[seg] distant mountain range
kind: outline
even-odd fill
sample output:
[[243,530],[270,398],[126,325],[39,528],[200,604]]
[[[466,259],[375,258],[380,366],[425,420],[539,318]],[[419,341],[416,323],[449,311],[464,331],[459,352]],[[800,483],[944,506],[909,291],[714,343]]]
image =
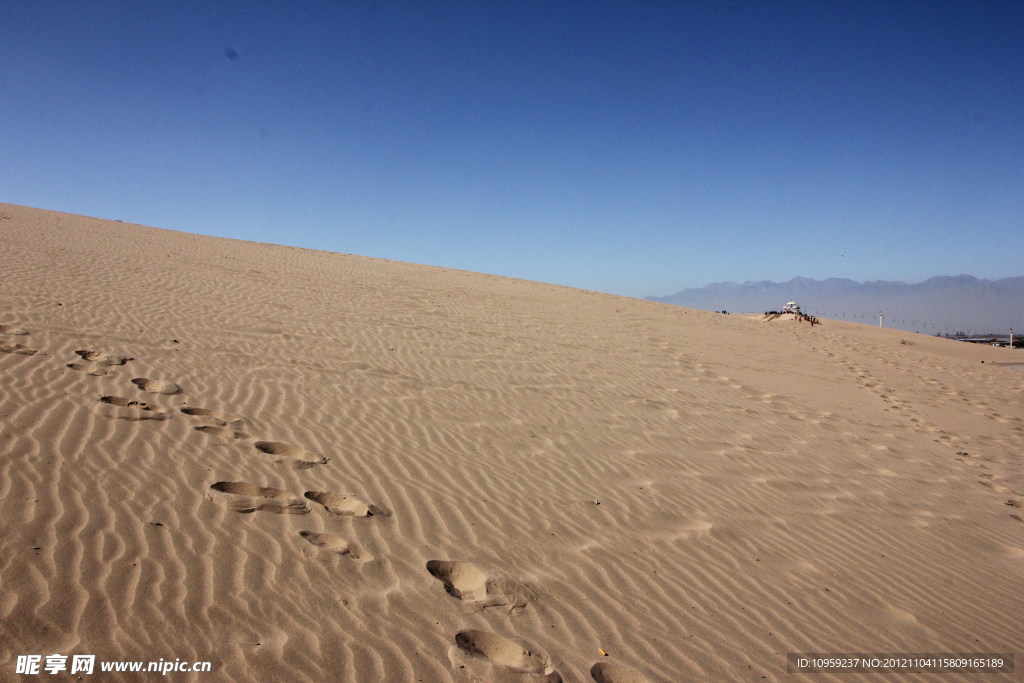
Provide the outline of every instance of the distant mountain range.
[[735,313],[778,310],[789,301],[797,301],[804,311],[826,318],[835,318],[877,325],[879,310],[884,314],[884,326],[929,334],[967,332],[999,332],[1005,334],[1011,326],[1024,335],[1024,276],[993,280],[979,279],[969,275],[934,277],[917,284],[887,281],[856,282],[848,279],[833,278],[819,280],[797,277],[787,282],[758,281],[739,284],[732,282],[717,283],[698,288],[686,289],[665,297],[647,297],[648,300],[712,311],[724,310]]

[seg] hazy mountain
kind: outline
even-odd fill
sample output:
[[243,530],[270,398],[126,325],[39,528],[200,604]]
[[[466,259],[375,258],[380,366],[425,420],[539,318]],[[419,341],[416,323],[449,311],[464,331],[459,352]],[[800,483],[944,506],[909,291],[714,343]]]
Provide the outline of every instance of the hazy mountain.
[[968,275],[934,277],[917,284],[886,281],[857,282],[853,280],[834,278],[819,281],[798,276],[787,282],[758,281],[739,284],[732,282],[716,283],[700,288],[685,289],[668,296],[646,299],[710,311],[725,310],[736,313],[778,310],[788,301],[797,301],[805,311],[827,318],[836,318],[878,325],[878,312],[883,311],[885,326],[931,334],[960,331],[1005,333],[1011,326],[1024,335],[1024,277],[984,280]]

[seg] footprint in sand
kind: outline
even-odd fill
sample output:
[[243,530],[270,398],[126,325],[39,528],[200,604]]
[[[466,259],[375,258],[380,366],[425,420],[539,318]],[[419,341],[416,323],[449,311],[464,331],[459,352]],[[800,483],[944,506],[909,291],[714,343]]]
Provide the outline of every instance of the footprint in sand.
[[282,442],[258,441],[253,445],[257,450],[265,454],[278,457],[277,463],[286,463],[297,469],[305,469],[320,464],[326,464],[330,458],[320,457],[296,447]]
[[248,513],[263,510],[279,514],[310,514],[309,506],[302,499],[294,497],[289,492],[271,487],[261,487],[244,482],[218,482],[210,486],[209,497],[217,504],[239,513]]
[[442,581],[447,592],[451,595],[462,600],[476,601],[484,599],[487,595],[488,575],[475,566],[466,562],[453,561],[431,560],[426,565],[428,572],[436,578]]
[[214,411],[209,409],[192,407],[185,407],[180,409],[182,413],[197,418],[202,424],[193,428],[199,431],[211,435],[237,439],[245,439],[251,436],[244,430],[245,424],[243,419],[233,414]]
[[327,552],[334,553],[358,561],[369,561],[374,558],[360,546],[333,534],[308,531],[299,531],[300,535],[311,544]]
[[231,423],[242,423],[245,421],[240,417],[230,413],[221,412],[209,409],[194,407],[182,407],[181,412],[187,415],[199,418],[205,418],[209,420],[214,424],[221,426]]
[[509,613],[523,610],[535,596],[533,590],[521,581],[507,577],[493,577],[475,565],[467,562],[440,560],[430,560],[426,565],[428,572],[443,583],[446,591],[452,596],[460,600],[482,604],[482,608],[495,607],[507,607]]
[[101,367],[97,364],[85,362],[67,363],[66,367],[91,376],[105,376],[108,372],[105,368]]
[[470,665],[481,660],[492,666],[496,666],[511,672],[544,676],[544,680],[554,683],[560,682],[562,678],[551,666],[547,657],[516,642],[489,632],[474,630],[467,630],[456,633],[455,640],[456,646],[450,653],[453,663],[460,660]]
[[202,425],[194,427],[195,430],[213,436],[218,436],[233,439],[245,439],[250,438],[250,434],[242,430],[229,425]]
[[170,418],[167,414],[156,410],[154,407],[144,402],[117,396],[110,395],[99,398],[100,405],[100,414],[107,417],[132,421],[153,420],[161,421]]
[[13,344],[0,344],[0,352],[24,355],[33,355],[37,353],[37,350],[19,343]]
[[83,349],[75,351],[83,360],[97,365],[110,366],[124,365],[129,361],[134,360],[134,358],[126,356],[108,354],[100,351],[88,350]]
[[130,381],[141,390],[152,393],[156,393],[166,395],[176,395],[182,393],[183,390],[176,384],[167,380],[143,378],[135,378]]
[[[979,479],[978,483],[1002,494],[1014,494],[1019,495],[1016,491],[1000,484],[990,481],[980,481]],[[992,474],[987,476],[992,477]]]
[[383,507],[369,504],[353,496],[344,496],[336,493],[316,491],[306,491],[305,497],[321,505],[329,512],[336,515],[345,516],[370,517],[375,515],[386,517],[391,516],[391,511]]
[[75,362],[69,363],[65,366],[91,376],[103,376],[109,373],[105,366],[112,366],[123,365],[134,358],[123,356],[111,355],[103,352],[83,349],[75,352],[83,360]]
[[19,336],[29,335],[31,333],[27,330],[10,324],[0,324],[0,335]]
[[626,668],[605,662],[599,662],[594,664],[590,671],[591,677],[599,683],[648,683],[648,679],[636,672]]

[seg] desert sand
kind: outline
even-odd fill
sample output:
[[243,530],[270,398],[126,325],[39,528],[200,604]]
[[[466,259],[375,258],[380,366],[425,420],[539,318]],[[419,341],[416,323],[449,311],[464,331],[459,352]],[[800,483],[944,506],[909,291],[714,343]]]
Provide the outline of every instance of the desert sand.
[[[18,655],[95,654],[98,660],[210,660],[212,672],[170,674],[176,681],[654,681],[786,679],[786,652],[1024,652],[1024,374],[1007,364],[1023,353],[831,320],[818,326],[755,315],[722,315],[552,285],[357,256],[221,239],[0,203],[0,634],[0,679],[13,680]],[[96,680],[150,680],[154,674],[96,674]],[[1019,680],[1019,673],[986,675],[983,680]],[[842,675],[816,674],[811,680],[849,680]]]

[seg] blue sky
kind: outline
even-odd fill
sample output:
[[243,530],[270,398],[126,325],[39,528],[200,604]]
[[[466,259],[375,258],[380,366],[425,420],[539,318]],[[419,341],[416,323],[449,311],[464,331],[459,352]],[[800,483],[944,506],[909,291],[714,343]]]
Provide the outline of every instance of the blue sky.
[[36,0],[6,3],[0,23],[0,201],[195,232],[459,268],[641,297],[719,281],[833,277],[919,281],[938,274],[968,273],[989,278],[1024,275],[1024,2],[938,1],[496,2],[188,2]]

